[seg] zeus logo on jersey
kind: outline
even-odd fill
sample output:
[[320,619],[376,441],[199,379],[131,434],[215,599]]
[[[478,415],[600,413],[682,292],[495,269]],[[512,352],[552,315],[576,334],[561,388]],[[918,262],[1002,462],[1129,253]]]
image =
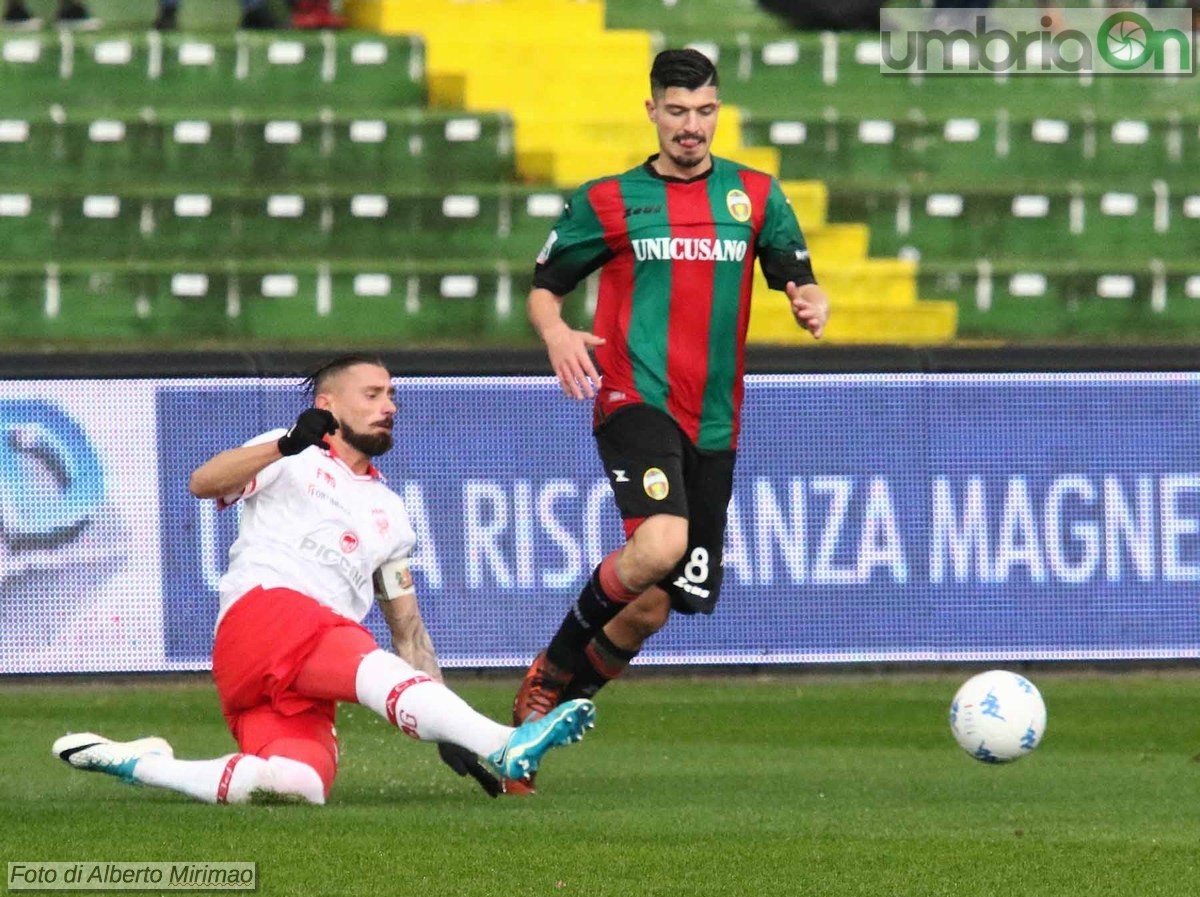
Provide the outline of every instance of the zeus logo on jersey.
[[726,261],[743,262],[749,245],[743,240],[706,238],[663,238],[653,238],[633,239],[631,243],[637,261],[658,260],[681,260]]

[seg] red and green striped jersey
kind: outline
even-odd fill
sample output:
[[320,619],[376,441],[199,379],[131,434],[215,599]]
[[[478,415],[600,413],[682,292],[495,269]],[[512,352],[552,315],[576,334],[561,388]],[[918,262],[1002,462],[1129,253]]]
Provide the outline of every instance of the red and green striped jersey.
[[760,260],[769,286],[782,291],[789,280],[802,284],[816,283],[796,216],[774,177],[715,156],[708,172],[688,180],[660,176],[652,167],[651,160],[625,173],[586,183],[570,199],[539,255],[533,283],[563,297],[594,270],[601,268],[594,332],[607,341],[595,351],[604,382],[597,398],[597,420],[624,405],[641,401],[667,412],[700,449],[736,449],[743,392],[744,354],[755,258]]

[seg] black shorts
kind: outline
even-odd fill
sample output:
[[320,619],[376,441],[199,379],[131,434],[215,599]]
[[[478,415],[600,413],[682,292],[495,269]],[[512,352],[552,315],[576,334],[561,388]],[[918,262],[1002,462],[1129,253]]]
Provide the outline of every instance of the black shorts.
[[723,544],[736,452],[699,450],[668,414],[642,403],[619,408],[595,429],[595,438],[621,517],[628,523],[663,513],[688,519],[688,548],[680,563],[658,584],[669,594],[674,611],[711,614],[718,600],[723,574]]

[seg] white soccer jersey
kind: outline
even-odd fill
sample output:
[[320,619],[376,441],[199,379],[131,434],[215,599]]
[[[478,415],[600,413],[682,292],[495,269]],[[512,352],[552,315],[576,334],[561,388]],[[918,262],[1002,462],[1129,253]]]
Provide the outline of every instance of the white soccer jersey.
[[[240,493],[222,499],[222,507],[242,501],[239,535],[230,550],[230,566],[219,583],[220,618],[236,600],[257,586],[290,588],[309,596],[347,617],[362,622],[374,603],[373,574],[383,563],[409,558],[415,543],[415,533],[402,499],[386,485],[373,466],[367,475],[358,475],[334,453],[314,446],[270,464]],[[247,445],[275,441],[287,431],[279,429],[250,440]]]

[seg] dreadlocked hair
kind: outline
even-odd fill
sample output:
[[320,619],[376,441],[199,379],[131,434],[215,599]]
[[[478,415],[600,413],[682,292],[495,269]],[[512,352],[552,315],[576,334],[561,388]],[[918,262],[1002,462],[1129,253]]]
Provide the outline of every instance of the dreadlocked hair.
[[331,379],[349,368],[362,364],[385,367],[384,363],[377,357],[354,353],[339,356],[323,363],[312,371],[302,382],[301,388],[306,394],[315,397]]

